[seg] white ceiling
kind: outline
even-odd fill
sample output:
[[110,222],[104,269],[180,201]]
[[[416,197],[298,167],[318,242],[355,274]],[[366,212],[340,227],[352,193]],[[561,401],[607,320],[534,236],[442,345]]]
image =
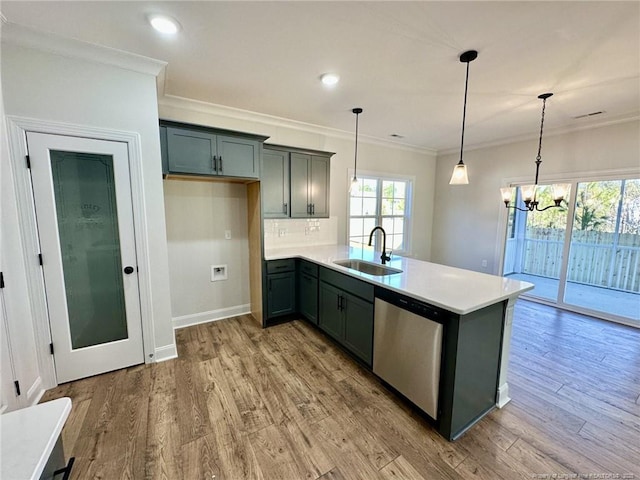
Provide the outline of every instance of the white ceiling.
[[[460,53],[471,48],[479,51],[478,59],[471,63],[465,145],[472,146],[523,136],[536,136],[539,127],[541,102],[536,95],[549,91],[556,94],[547,102],[546,131],[638,118],[640,114],[640,1],[503,2],[354,2],[270,2],[188,2],[132,2],[2,1],[1,9],[8,21],[54,33],[167,61],[165,93],[353,132],[355,120],[350,108],[361,106],[360,133],[387,140],[391,134],[403,135],[402,143],[440,150],[459,148],[464,87],[465,65],[457,60]],[[179,20],[182,30],[173,38],[162,37],[150,28],[145,17],[150,13],[167,13]],[[320,74],[331,71],[342,76],[339,85],[329,91],[319,81]],[[573,117],[598,111],[605,114],[579,119]]]

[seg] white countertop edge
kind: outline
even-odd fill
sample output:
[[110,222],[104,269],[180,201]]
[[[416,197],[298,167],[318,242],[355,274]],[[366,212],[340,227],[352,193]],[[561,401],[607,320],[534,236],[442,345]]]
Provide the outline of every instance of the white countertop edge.
[[[380,281],[378,277],[359,272],[336,264],[332,262],[323,261],[310,257],[302,253],[294,252],[295,248],[292,247],[288,248],[282,248],[265,250],[264,255],[264,259],[268,261],[273,260],[296,258],[303,259],[310,262],[336,271],[367,282],[375,286],[381,287],[449,311],[459,315],[465,315],[489,306],[518,296],[525,292],[533,289],[534,285],[528,282],[518,281],[523,287],[508,293],[475,304],[471,307],[467,308],[458,308],[453,305],[440,302],[432,298],[428,298],[412,292],[386,284]],[[425,261],[413,259],[408,259],[415,262],[430,263]],[[351,247],[335,245],[335,248],[343,248],[348,249]],[[348,259],[350,256],[346,256],[335,260]],[[468,271],[475,273],[481,273],[479,272]]]
[[[3,458],[1,474],[3,478],[27,478],[35,480],[39,479],[48,461],[72,408],[72,400],[66,396],[58,399],[18,410],[4,414],[2,417],[10,416],[14,419],[27,418],[28,415],[33,414],[33,409],[44,407],[51,411],[46,414],[51,414],[56,419],[49,431],[45,432],[48,436],[43,450],[33,455],[39,457],[35,463],[27,462],[21,464],[26,468],[29,464],[34,465],[29,477],[24,477],[21,472],[5,471],[7,461]],[[2,457],[7,453],[5,448],[3,448]],[[19,435],[20,431],[14,434]],[[15,436],[13,440],[18,440]],[[6,428],[5,424],[2,429]],[[7,433],[6,430],[3,435]]]

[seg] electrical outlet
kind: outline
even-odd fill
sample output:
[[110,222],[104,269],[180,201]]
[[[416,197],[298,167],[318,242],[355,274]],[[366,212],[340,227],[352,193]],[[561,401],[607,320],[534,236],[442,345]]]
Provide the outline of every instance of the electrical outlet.
[[482,269],[483,268],[487,268],[488,264],[487,260],[485,259],[484,258],[481,262]]
[[226,239],[228,240],[232,238],[231,231],[232,230],[225,230],[224,234],[225,238]]
[[281,237],[285,236],[286,234],[286,229],[279,229],[278,236]]

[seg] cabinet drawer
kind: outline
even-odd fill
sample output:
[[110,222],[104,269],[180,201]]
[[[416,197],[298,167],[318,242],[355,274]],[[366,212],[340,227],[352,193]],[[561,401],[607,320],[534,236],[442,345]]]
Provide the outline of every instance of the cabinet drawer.
[[374,286],[365,282],[342,274],[326,268],[320,268],[320,279],[337,287],[347,292],[357,296],[371,303],[374,301]]
[[267,274],[280,273],[287,272],[295,270],[295,259],[282,259],[278,260],[272,260],[267,262]]
[[299,266],[300,272],[317,278],[318,276],[318,265],[315,264],[304,260],[300,260]]

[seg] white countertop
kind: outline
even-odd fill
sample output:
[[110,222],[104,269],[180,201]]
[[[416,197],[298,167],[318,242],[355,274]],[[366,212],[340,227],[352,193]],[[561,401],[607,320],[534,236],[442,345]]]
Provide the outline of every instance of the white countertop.
[[55,400],[0,415],[0,478],[4,480],[16,480],[39,479],[71,410],[72,404],[70,398],[64,397]]
[[393,255],[386,265],[394,268],[401,269],[402,273],[384,276],[374,276],[334,264],[333,261],[353,258],[380,263],[380,252],[358,249],[342,245],[328,245],[308,247],[292,247],[265,250],[265,259],[270,260],[290,258],[303,258],[323,266],[406,295],[453,312],[463,315],[518,295],[534,288],[533,284],[501,277]]

